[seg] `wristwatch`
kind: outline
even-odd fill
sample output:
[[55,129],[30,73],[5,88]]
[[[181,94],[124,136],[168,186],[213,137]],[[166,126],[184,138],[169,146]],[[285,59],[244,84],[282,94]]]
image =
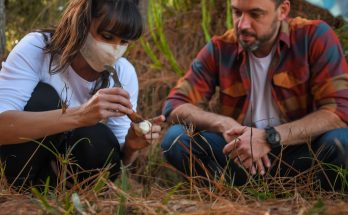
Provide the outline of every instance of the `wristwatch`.
[[280,141],[281,143],[281,138],[279,132],[273,127],[268,127],[266,128],[265,129],[266,135],[266,139],[267,143],[271,146],[271,149],[273,149],[277,148],[281,146]]

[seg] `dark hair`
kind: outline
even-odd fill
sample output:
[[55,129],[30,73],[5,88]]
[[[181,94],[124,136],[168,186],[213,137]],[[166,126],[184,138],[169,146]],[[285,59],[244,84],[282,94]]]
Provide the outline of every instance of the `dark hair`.
[[[71,63],[78,53],[85,41],[90,29],[92,19],[98,18],[103,19],[99,27],[98,25],[98,31],[107,30],[112,30],[119,38],[126,40],[135,40],[139,38],[143,31],[143,24],[141,15],[138,9],[136,0],[70,0],[56,28],[48,30],[52,36],[44,49],[46,53],[50,53],[52,57],[50,64],[50,73],[52,74],[64,71]],[[56,62],[53,68],[51,68],[52,62]]]
[[283,0],[272,0],[275,2],[276,6],[277,9],[284,1],[285,0]]
[[143,28],[142,18],[139,10],[135,10],[136,6],[136,2],[133,0],[128,1],[126,0],[107,0],[103,1],[99,0],[94,0],[92,4],[92,17],[95,18],[101,19],[101,23],[96,31],[100,32],[104,30],[107,30],[114,33],[119,37],[125,40],[135,40],[139,38],[142,34]]

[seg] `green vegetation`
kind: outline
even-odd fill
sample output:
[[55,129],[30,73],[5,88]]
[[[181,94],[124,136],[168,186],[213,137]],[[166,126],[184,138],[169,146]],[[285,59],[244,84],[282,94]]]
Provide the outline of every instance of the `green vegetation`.
[[335,30],[336,34],[337,34],[339,39],[340,39],[341,44],[343,47],[343,51],[345,55],[347,60],[348,60],[348,22],[345,22],[343,26]]
[[53,26],[60,16],[68,0],[5,0],[6,12],[6,37],[7,43],[6,47],[8,52],[12,49],[15,44],[27,33],[34,29],[46,27]]
[[209,42],[211,38],[210,31],[211,17],[212,19],[211,14],[209,14],[213,5],[214,5],[214,0],[202,0],[201,3],[202,19],[201,23],[202,29],[203,30],[206,42]]
[[[170,48],[166,38],[164,30],[165,26],[163,19],[163,6],[160,1],[154,0],[149,0],[148,17],[148,22],[149,30],[151,34],[153,41],[155,45],[165,57],[171,66],[172,69],[179,75],[183,75],[183,71],[179,66]],[[146,44],[147,46],[144,46],[145,50],[149,50],[148,46],[149,46],[150,45]],[[155,65],[159,66],[159,61],[155,60]],[[148,52],[149,56],[153,56],[153,52]],[[173,4],[174,6],[177,4]]]

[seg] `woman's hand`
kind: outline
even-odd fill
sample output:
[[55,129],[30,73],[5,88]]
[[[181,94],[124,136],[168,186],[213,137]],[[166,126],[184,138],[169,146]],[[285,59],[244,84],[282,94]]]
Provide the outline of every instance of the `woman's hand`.
[[77,109],[79,114],[80,120],[79,120],[82,125],[92,125],[110,117],[116,117],[121,116],[132,113],[132,105],[130,101],[129,95],[124,89],[115,87],[113,88],[107,88],[101,89],[94,95],[84,104]]
[[161,128],[160,124],[165,121],[165,117],[162,115],[159,116],[154,118],[150,120],[152,124],[150,131],[146,134],[139,136],[136,133],[134,129],[134,124],[131,126],[126,137],[125,144],[123,148],[123,162],[126,166],[127,165],[133,162],[136,158],[138,154],[137,152],[141,149],[142,149],[152,144],[157,140],[159,139],[160,135]]
[[135,151],[142,149],[152,144],[157,140],[159,139],[160,135],[161,128],[160,124],[165,121],[165,117],[162,115],[159,116],[149,120],[150,121],[152,125],[149,132],[147,134],[141,135],[137,134],[135,131],[134,127],[134,123],[132,123],[132,125],[129,130],[127,136],[126,135],[125,148],[127,145],[127,148],[132,150]]

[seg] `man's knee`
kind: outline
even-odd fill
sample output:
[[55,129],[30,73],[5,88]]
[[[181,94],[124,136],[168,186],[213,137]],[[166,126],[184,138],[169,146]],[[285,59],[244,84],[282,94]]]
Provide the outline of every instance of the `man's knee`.
[[178,142],[183,142],[185,138],[186,134],[185,129],[182,125],[174,125],[170,127],[166,133],[161,143],[161,148],[162,148],[164,152],[170,151],[174,146],[176,144],[178,144]]
[[169,128],[163,139],[161,143],[161,147],[163,151],[163,155],[166,160],[171,164],[181,171],[184,171],[185,168],[185,164],[187,160],[188,148],[189,136],[186,134],[185,127],[181,125],[173,125],[173,126]]
[[348,168],[348,128],[343,128],[341,129],[335,129],[328,132],[319,137],[318,141],[319,143],[319,147],[323,147],[316,149],[319,151],[319,155],[324,156],[328,159],[324,158],[324,162],[326,159],[326,161],[339,166],[343,167]]
[[321,139],[321,141],[326,142],[340,141],[341,142],[344,144],[348,144],[348,128],[342,128],[338,129],[335,129],[327,132],[320,137]]

